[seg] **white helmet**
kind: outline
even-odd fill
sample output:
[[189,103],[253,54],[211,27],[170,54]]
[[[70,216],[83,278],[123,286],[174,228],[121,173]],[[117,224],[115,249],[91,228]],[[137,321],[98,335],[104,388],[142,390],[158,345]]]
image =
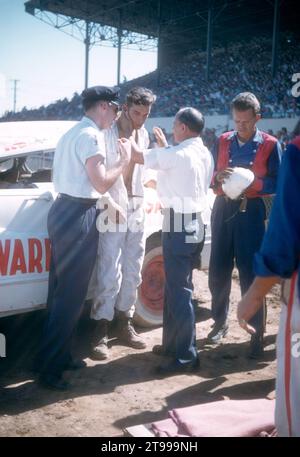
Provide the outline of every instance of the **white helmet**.
[[233,167],[233,173],[226,179],[222,185],[222,188],[224,192],[230,199],[234,200],[238,198],[243,192],[247,188],[251,185],[255,177],[252,171],[248,169],[240,167]]

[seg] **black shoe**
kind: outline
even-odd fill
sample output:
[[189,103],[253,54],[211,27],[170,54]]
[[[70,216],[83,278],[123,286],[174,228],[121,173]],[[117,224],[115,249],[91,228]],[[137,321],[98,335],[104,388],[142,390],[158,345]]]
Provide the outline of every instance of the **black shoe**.
[[67,390],[71,387],[70,383],[64,380],[61,376],[57,375],[49,374],[44,374],[39,376],[39,384],[43,387],[54,390],[66,391]]
[[69,370],[76,370],[84,368],[87,366],[87,363],[83,360],[74,359],[67,365],[66,369]]
[[176,358],[169,363],[165,365],[158,366],[155,371],[156,371],[156,374],[160,377],[170,376],[178,374],[182,374],[191,373],[197,371],[200,367],[200,363],[198,357],[196,359],[190,362],[183,363],[179,362]]
[[264,353],[263,341],[263,337],[262,335],[254,334],[255,335],[251,335],[250,345],[248,354],[248,358],[253,359],[259,359],[263,357]]
[[214,343],[219,343],[221,339],[225,337],[227,335],[228,331],[228,324],[224,323],[221,324],[215,323],[212,330],[211,331],[208,335],[207,338],[209,342]]
[[156,355],[163,356],[171,356],[175,354],[171,352],[165,349],[164,349],[163,345],[161,345],[157,344],[159,345],[154,345],[152,348],[152,353]]

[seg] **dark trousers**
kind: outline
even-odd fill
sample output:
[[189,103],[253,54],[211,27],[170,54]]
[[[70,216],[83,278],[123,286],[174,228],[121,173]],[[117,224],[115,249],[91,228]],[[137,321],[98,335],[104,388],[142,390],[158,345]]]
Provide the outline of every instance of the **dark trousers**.
[[196,342],[195,315],[192,300],[192,293],[193,289],[192,276],[193,267],[197,262],[196,257],[200,255],[200,251],[199,246],[203,247],[203,243],[195,242],[186,242],[188,236],[190,241],[197,238],[197,230],[192,233],[186,233],[184,229],[179,232],[175,232],[171,226],[169,231],[163,231],[162,240],[164,263],[166,279],[165,284],[165,298],[163,318],[163,346],[165,350],[173,354],[176,359],[187,360],[193,360],[197,357]]
[[[265,231],[265,223],[266,213],[264,204],[261,198],[248,199],[245,213],[239,211],[240,201],[235,201],[227,199],[223,196],[217,196],[212,210],[211,225],[212,239],[209,272],[209,286],[212,297],[212,316],[216,323],[224,323],[227,317],[229,308],[229,298],[231,289],[232,273],[235,260],[239,275],[241,293],[244,294],[251,284],[255,276],[253,266],[254,254],[259,250]],[[263,332],[264,322],[264,306],[256,313],[250,321],[251,325],[255,328],[258,333]]]
[[49,284],[47,304],[48,313],[45,325],[41,348],[36,365],[42,373],[61,374],[71,360],[71,347],[72,337],[79,319],[86,296],[91,275],[95,264],[98,242],[98,233],[96,226],[97,209],[95,203],[86,201],[78,201],[58,197],[50,210],[48,217],[48,230],[51,243],[51,263],[49,277]]

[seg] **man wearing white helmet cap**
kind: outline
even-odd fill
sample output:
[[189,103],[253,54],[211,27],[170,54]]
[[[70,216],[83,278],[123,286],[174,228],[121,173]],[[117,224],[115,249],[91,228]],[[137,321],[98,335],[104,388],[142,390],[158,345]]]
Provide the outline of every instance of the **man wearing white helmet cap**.
[[[217,195],[212,212],[212,242],[209,272],[209,285],[212,297],[212,316],[215,322],[213,328],[207,337],[211,342],[218,343],[228,332],[227,319],[233,267],[235,262],[239,272],[240,285],[242,294],[246,292],[254,278],[253,263],[254,254],[259,250],[265,229],[266,210],[262,197],[271,195],[275,193],[281,150],[280,145],[276,138],[257,129],[256,124],[261,117],[260,112],[260,104],[255,95],[249,92],[245,92],[237,95],[233,100],[231,105],[235,131],[227,132],[221,135],[214,151],[215,165],[215,172],[213,182],[214,191]],[[256,330],[256,334],[251,337],[249,357],[257,358],[263,354],[264,311],[262,306],[251,320],[251,324]]]

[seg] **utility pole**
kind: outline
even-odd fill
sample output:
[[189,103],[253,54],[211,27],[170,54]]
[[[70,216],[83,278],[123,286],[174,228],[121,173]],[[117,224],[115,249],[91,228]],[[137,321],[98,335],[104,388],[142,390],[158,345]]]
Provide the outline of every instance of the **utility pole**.
[[14,84],[14,89],[13,87],[14,95],[13,111],[15,114],[16,110],[17,94],[17,85],[20,80],[13,79],[15,80],[11,80]]

